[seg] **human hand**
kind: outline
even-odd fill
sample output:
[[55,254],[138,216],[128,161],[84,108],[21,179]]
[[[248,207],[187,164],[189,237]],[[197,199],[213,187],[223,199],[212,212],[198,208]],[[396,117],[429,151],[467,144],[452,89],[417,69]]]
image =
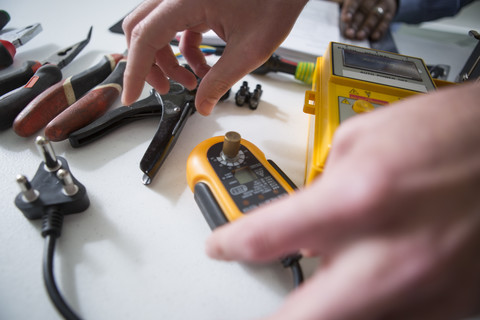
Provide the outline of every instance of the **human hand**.
[[379,40],[387,31],[391,22],[394,17],[397,10],[397,0],[344,0],[341,12],[341,29],[343,29],[344,36],[351,39],[358,40],[370,39],[374,41]]
[[[203,115],[209,114],[222,95],[246,74],[261,65],[284,40],[307,1],[308,0],[270,0],[266,1],[246,0],[147,0],[125,19],[123,25],[129,49],[128,60],[124,78],[123,102],[128,105],[135,101],[140,94],[146,79],[157,90],[162,93],[168,90],[168,77],[183,84],[190,89],[194,89],[196,85],[195,76],[179,65],[170,47],[169,43],[179,31],[184,31],[179,46],[181,52],[193,70],[202,80],[196,94],[196,108]],[[202,40],[202,33],[211,29],[226,42],[225,50],[216,64],[212,67],[208,66],[204,56],[198,47]]]
[[352,118],[340,126],[336,133],[325,171],[313,184],[291,196],[265,206],[228,225],[217,228],[207,241],[207,255],[217,259],[249,261],[268,261],[302,249],[305,253],[321,255],[321,263],[313,276],[289,295],[281,309],[268,319],[336,319],[457,319],[480,311],[480,257],[477,252],[480,241],[480,113],[478,106],[480,95],[479,84],[470,84],[408,99],[386,108]]

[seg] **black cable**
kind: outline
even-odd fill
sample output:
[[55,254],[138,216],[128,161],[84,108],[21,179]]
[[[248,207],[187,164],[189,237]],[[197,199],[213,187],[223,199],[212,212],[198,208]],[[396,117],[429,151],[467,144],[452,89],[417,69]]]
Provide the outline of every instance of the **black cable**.
[[302,283],[304,279],[303,272],[298,260],[291,265],[291,269],[294,281],[294,287],[296,288]]
[[298,254],[294,254],[281,259],[281,262],[284,268],[288,268],[287,267],[291,268],[293,278],[294,286],[296,289],[304,280],[303,272],[299,262],[302,257],[302,255]]
[[54,255],[56,240],[60,235],[61,229],[63,222],[63,215],[56,210],[52,210],[44,216],[42,231],[42,235],[45,239],[43,262],[43,273],[45,286],[52,302],[56,308],[66,320],[80,320],[80,319],[65,301],[59,291],[55,281],[53,269],[54,261]]

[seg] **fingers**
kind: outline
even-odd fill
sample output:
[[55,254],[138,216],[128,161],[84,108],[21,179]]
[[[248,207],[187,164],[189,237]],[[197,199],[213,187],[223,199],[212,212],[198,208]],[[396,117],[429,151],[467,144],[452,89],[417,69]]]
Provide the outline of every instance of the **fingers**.
[[350,23],[359,6],[361,2],[357,0],[345,0],[343,4],[341,14],[341,18],[343,22]]
[[191,67],[198,77],[203,78],[210,68],[206,61],[205,56],[199,47],[202,43],[203,35],[199,32],[195,32],[190,30],[186,30],[182,35],[180,40],[179,47],[180,51],[188,62],[189,66]]
[[[228,90],[246,74],[258,67],[264,61],[270,56],[271,52],[266,50],[249,50],[252,44],[247,41],[240,39],[234,39],[227,44],[222,55],[216,63],[209,69],[202,63],[200,59],[195,60],[197,70],[200,72],[208,71],[203,78],[196,93],[196,105],[198,112],[204,115],[208,115],[219,100]],[[255,46],[257,43],[253,43]]]
[[[128,105],[132,103],[138,98],[142,91],[145,80],[149,80],[155,88],[165,92],[166,76],[170,76],[175,79],[176,77],[189,87],[193,87],[194,77],[181,70],[174,56],[169,47],[169,43],[176,33],[176,30],[182,30],[182,21],[178,20],[178,15],[171,13],[176,10],[175,3],[169,3],[157,0],[144,3],[125,19],[124,24],[125,33],[127,37],[127,42],[129,46],[128,61],[124,77],[124,89],[122,97],[123,104]],[[157,30],[163,30],[159,33]]]
[[348,38],[362,40],[369,38],[372,40],[377,40],[381,38],[388,29],[390,23],[393,18],[396,11],[396,0],[382,0],[378,1],[366,0],[362,1],[356,0],[350,0],[343,5],[341,19],[345,25],[344,30],[344,35]]
[[372,188],[365,184],[366,179],[349,178],[348,186],[343,183],[330,180],[326,179],[318,180],[313,185],[290,196],[279,200],[250,213],[230,224],[217,229],[212,234],[207,241],[206,251],[209,256],[217,259],[251,261],[269,261],[302,249],[313,253],[320,253],[326,256],[359,236],[373,226],[379,223],[381,219],[374,218],[366,219],[364,213],[370,213],[371,208],[367,200]]

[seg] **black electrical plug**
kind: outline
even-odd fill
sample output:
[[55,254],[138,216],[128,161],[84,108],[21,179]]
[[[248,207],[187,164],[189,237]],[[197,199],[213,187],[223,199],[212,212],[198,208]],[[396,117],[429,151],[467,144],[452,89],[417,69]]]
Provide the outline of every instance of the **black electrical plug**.
[[57,211],[63,215],[79,213],[85,210],[89,207],[89,199],[86,192],[86,188],[76,179],[71,175],[67,161],[64,158],[56,156],[50,143],[45,137],[37,137],[36,144],[44,159],[39,166],[35,175],[31,182],[24,176],[20,174],[17,178],[17,182],[22,190],[15,199],[15,204],[23,213],[29,219],[40,219],[46,214],[52,211]]
[[38,168],[34,177],[31,182],[23,175],[17,176],[17,182],[22,190],[15,199],[15,204],[29,220],[43,219],[41,235],[45,238],[45,247],[43,261],[43,273],[45,286],[52,302],[65,319],[80,319],[62,297],[55,282],[53,268],[53,260],[56,239],[60,237],[63,224],[64,215],[84,212],[89,206],[90,202],[86,192],[86,188],[76,179],[71,175],[67,161],[63,158],[56,156],[49,141],[43,137],[37,137],[35,142],[44,159]]

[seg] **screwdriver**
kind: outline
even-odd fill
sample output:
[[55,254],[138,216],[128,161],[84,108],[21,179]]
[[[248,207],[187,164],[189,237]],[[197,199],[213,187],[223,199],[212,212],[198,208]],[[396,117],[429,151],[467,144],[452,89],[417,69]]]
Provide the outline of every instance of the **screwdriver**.
[[54,85],[39,95],[26,106],[15,119],[13,125],[13,129],[19,136],[26,137],[31,136],[44,127],[61,112],[74,103],[95,86],[107,78],[109,74],[113,71],[119,61],[124,57],[123,54],[110,54],[104,56],[97,64],[82,72]]
[[37,23],[20,29],[5,33],[1,35],[0,44],[0,67],[3,68],[9,66],[13,63],[13,59],[16,53],[16,48],[20,47],[26,43],[41,32],[42,30],[41,24]]
[[315,64],[311,62],[298,62],[298,63],[286,60],[275,54],[274,54],[262,65],[252,72],[252,74],[256,74],[263,75],[269,72],[281,72],[289,74],[294,75],[295,79],[299,80],[307,84],[312,84],[312,78],[315,66]]
[[104,114],[120,95],[123,89],[123,77],[126,66],[126,59],[122,59],[118,63],[113,72],[101,83],[76,102],[62,112],[51,121],[50,121],[45,129],[45,136],[52,141],[61,141],[67,139],[69,134],[89,124]]
[[0,30],[2,30],[5,25],[10,21],[10,17],[8,13],[6,11],[2,10],[0,10]]
[[[91,36],[92,28],[90,28],[87,38],[71,46],[61,50],[49,57],[43,65],[39,62],[35,61],[29,61],[25,67],[0,77],[0,90],[5,85],[9,85],[13,82],[23,79],[27,76],[31,77],[25,85],[11,93],[0,98],[0,130],[5,130],[12,126],[13,122],[16,117],[34,98],[54,84],[58,82],[62,79],[62,74],[61,69],[71,62],[89,42]],[[33,69],[29,66],[38,64],[41,65],[38,69]]]

